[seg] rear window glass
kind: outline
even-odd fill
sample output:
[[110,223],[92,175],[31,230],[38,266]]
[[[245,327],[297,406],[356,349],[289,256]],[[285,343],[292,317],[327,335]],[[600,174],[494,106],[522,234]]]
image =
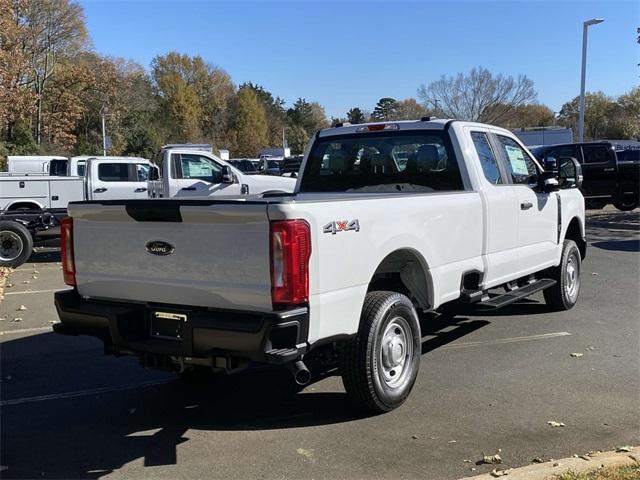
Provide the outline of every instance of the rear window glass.
[[98,165],[98,177],[101,181],[110,182],[124,182],[129,181],[129,164],[125,163],[102,163]]
[[49,172],[51,176],[67,176],[67,170],[68,160],[60,159],[55,159],[50,162],[50,168]]
[[85,176],[86,170],[86,162],[85,160],[81,160],[77,162],[77,172],[78,176]]
[[457,161],[442,132],[438,131],[423,131],[419,132],[379,132],[337,136],[317,139],[309,155],[301,184],[301,192],[336,192],[359,193],[374,192],[385,193],[451,191],[464,189]]

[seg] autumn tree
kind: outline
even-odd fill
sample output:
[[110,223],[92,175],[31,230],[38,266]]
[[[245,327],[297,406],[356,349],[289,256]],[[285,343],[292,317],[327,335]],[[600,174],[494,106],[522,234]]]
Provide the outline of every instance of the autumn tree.
[[5,131],[5,135],[8,141],[13,140],[13,130],[16,123],[22,120],[33,111],[35,103],[35,95],[31,89],[26,88],[28,80],[25,74],[29,68],[29,59],[24,50],[23,45],[25,36],[24,11],[26,4],[25,0],[0,0],[0,132]]
[[537,104],[527,104],[515,107],[510,114],[505,116],[504,118],[498,125],[508,128],[543,127],[555,124],[555,115],[553,111],[545,105]]
[[286,111],[284,107],[285,101],[279,97],[274,97],[273,94],[260,85],[248,82],[241,85],[240,89],[245,88],[249,88],[253,90],[265,111],[268,125],[268,144],[272,146],[282,145],[283,131],[286,125]]
[[411,120],[420,119],[423,117],[430,115],[430,111],[426,109],[423,105],[421,105],[413,98],[408,98],[408,99],[397,101],[395,107],[395,112],[393,115],[392,120]]
[[256,94],[252,88],[245,87],[240,89],[237,95],[232,124],[232,130],[234,138],[234,155],[245,157],[255,157],[258,151],[268,145],[268,129],[265,111]]
[[[585,95],[585,137],[589,139],[599,139],[606,138],[612,122],[615,105],[613,98],[601,92],[590,93],[590,92]],[[559,122],[566,127],[572,128],[575,133],[577,131],[579,107],[579,97],[576,97],[572,100],[564,104],[559,113]]]
[[424,106],[442,112],[445,117],[463,120],[491,123],[502,123],[513,111],[518,106],[534,102],[537,96],[532,81],[524,75],[520,75],[516,78],[500,74],[494,75],[488,70],[482,67],[472,68],[468,74],[459,73],[456,77],[448,77],[444,76],[428,85],[421,85],[418,90],[418,95]]
[[43,106],[47,98],[49,82],[62,62],[73,57],[86,45],[87,35],[84,20],[84,14],[80,5],[72,0],[26,0],[24,12],[24,26],[25,32],[23,48],[29,59],[30,68],[29,77],[29,83],[33,88],[37,96],[36,101],[36,110],[35,131],[36,139],[39,145],[42,139],[42,126]]
[[293,153],[302,153],[312,135],[318,130],[329,126],[324,109],[318,102],[307,102],[304,98],[299,98],[291,108],[287,110],[287,139],[290,147]]

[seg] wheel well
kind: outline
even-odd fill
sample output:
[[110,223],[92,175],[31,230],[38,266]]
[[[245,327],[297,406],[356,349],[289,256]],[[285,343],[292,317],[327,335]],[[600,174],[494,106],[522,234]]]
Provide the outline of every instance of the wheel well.
[[577,217],[574,217],[571,221],[568,227],[565,235],[565,239],[569,239],[575,241],[579,249],[583,261],[586,256],[586,242],[584,238],[580,227],[580,223]]
[[427,311],[433,303],[431,281],[425,261],[415,251],[404,249],[393,252],[383,259],[373,275],[368,287],[368,291],[386,290],[404,294],[413,302],[416,307]]
[[36,203],[30,202],[17,202],[12,204],[7,208],[7,211],[32,210],[42,210],[41,206]]

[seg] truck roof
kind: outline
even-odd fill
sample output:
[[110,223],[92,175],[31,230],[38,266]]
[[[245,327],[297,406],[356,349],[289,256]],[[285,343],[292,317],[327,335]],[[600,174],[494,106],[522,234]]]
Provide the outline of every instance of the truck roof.
[[360,124],[350,124],[346,123],[338,126],[321,130],[317,133],[318,137],[324,137],[345,134],[359,133],[365,131],[377,131],[369,127],[377,127],[381,130],[385,130],[379,126],[395,125],[390,131],[407,130],[444,130],[454,122],[463,126],[473,126],[503,130],[505,132],[514,135],[510,131],[496,126],[475,122],[471,122],[452,119],[439,119],[432,117],[423,117],[422,119],[412,120],[385,121],[381,122],[372,122]]

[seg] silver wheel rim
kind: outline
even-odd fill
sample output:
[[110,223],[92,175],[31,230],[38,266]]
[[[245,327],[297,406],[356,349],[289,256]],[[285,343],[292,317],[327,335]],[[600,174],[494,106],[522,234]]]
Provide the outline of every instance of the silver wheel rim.
[[14,260],[20,256],[24,248],[22,240],[19,235],[11,231],[2,231],[0,234],[0,260],[5,262]]
[[394,317],[385,328],[380,345],[378,358],[379,366],[380,378],[382,382],[391,388],[396,388],[404,384],[411,370],[411,363],[413,356],[413,337],[411,333],[411,329],[407,321],[401,317]]
[[577,298],[580,286],[580,265],[575,253],[572,253],[568,259],[565,271],[565,291],[567,295],[572,302],[575,302]]

